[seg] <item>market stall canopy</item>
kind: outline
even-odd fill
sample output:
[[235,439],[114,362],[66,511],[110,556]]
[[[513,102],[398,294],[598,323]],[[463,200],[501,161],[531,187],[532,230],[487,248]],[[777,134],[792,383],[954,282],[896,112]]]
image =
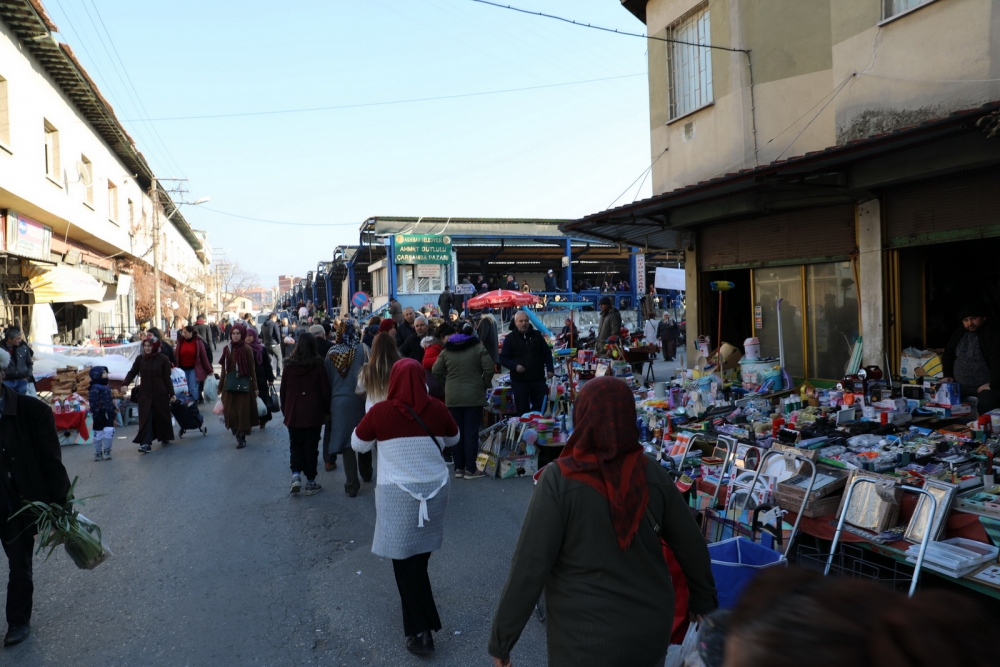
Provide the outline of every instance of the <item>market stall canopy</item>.
[[71,266],[59,265],[53,267],[33,265],[29,269],[29,281],[34,297],[35,303],[100,303],[105,299],[106,286],[89,274]]
[[494,290],[469,299],[466,303],[467,307],[471,309],[479,309],[487,307],[502,307],[504,308],[535,304],[539,302],[540,298],[534,294],[509,290]]

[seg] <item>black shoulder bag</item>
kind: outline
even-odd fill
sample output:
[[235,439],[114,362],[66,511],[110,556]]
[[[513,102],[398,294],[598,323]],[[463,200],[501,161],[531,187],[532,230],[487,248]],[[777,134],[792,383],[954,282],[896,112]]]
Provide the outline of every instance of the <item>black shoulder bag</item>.
[[443,447],[436,437],[429,429],[426,425],[410,406],[406,405],[407,409],[417,422],[425,431],[432,439],[439,450],[443,451]]
[[[229,347],[230,353],[226,355],[226,362],[227,371],[225,376],[224,391],[234,393],[250,393],[250,378],[247,376],[240,376],[238,373],[238,366],[233,356],[232,346]],[[227,369],[231,365],[234,367],[231,371]]]

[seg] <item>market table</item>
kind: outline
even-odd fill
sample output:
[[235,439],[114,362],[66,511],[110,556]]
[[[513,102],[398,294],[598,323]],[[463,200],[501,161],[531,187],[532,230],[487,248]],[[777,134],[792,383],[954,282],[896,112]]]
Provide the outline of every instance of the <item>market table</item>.
[[83,411],[54,413],[55,420],[57,431],[77,430],[84,441],[89,439],[89,430],[87,424],[87,412]]

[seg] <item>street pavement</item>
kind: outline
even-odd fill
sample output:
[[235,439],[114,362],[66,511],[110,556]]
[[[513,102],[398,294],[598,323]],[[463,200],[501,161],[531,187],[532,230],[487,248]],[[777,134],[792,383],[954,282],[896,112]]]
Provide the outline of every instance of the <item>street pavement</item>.
[[[425,660],[411,655],[404,648],[400,605],[390,562],[370,553],[375,519],[374,484],[365,484],[358,498],[345,497],[343,469],[318,474],[324,491],[312,497],[290,497],[287,434],[278,415],[264,431],[255,430],[242,451],[206,405],[202,407],[209,434],[189,433],[166,448],[154,443],[152,454],[140,455],[132,443],[137,427],[118,429],[113,461],[94,462],[92,446],[63,446],[63,459],[71,478],[78,475],[77,496],[91,496],[82,512],[100,525],[115,555],[91,572],[76,568],[60,546],[48,561],[36,555],[34,609],[31,637],[22,645],[0,650],[0,665],[99,667],[123,665],[161,666],[328,665],[334,666],[439,664],[459,666],[492,665],[486,649],[489,629],[532,489],[531,479],[465,481],[452,479],[444,546],[430,559],[430,574],[443,625],[436,637],[436,656]],[[544,626],[532,616],[512,656],[518,667],[545,666]],[[0,577],[6,580],[7,560],[1,558]]]

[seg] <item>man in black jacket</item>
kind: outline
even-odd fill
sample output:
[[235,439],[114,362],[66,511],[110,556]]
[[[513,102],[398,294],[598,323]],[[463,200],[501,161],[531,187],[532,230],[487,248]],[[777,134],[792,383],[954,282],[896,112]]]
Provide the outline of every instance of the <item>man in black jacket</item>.
[[262,325],[260,333],[260,343],[269,350],[276,361],[276,377],[281,378],[281,366],[282,362],[281,343],[282,341],[281,328],[277,321],[278,317],[276,312],[272,312],[269,316],[268,320]]
[[201,338],[206,346],[210,361],[214,357],[215,344],[214,342],[211,329],[203,316],[196,317],[196,322],[194,326],[195,331]]
[[398,348],[402,347],[406,340],[415,333],[414,323],[416,316],[416,312],[413,307],[407,306],[403,311],[403,321],[398,323],[395,334],[395,340]]
[[[33,590],[32,573],[33,538],[37,531],[33,522],[23,514],[10,521],[11,517],[28,501],[40,501],[50,504],[65,504],[70,485],[68,476],[61,460],[61,453],[52,410],[37,398],[21,395],[4,385],[0,394],[0,503],[0,537],[9,565],[6,611],[8,630],[4,639],[4,647],[19,643],[30,635]],[[0,350],[0,380],[11,359],[6,350]]]
[[441,317],[447,319],[449,314],[454,307],[454,294],[450,291],[450,287],[446,285],[438,300],[438,304]]
[[987,321],[987,309],[979,303],[965,305],[959,314],[963,326],[956,330],[946,346],[942,361],[944,377],[942,381],[959,383],[963,397],[978,397],[977,412],[981,415],[1000,406],[1000,331]]
[[29,382],[33,382],[33,352],[24,339],[21,330],[15,326],[6,330],[3,348],[11,357],[10,364],[6,371],[4,383],[8,386],[16,390],[18,394],[26,394]]
[[510,333],[504,339],[499,358],[499,363],[510,371],[511,385],[518,414],[522,415],[530,411],[540,411],[547,392],[546,377],[551,378],[555,372],[551,350],[541,333],[533,328],[525,311],[519,311],[515,314]]
[[423,338],[428,335],[429,324],[426,318],[422,316],[418,316],[413,321],[414,332],[407,337],[399,347],[399,351],[401,356],[413,359],[422,363],[425,349],[422,345]]

